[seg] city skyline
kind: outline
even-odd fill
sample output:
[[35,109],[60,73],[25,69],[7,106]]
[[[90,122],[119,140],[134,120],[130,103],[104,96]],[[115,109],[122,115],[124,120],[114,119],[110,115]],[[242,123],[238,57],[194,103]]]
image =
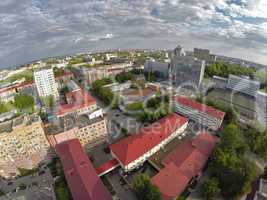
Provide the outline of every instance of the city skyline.
[[1,22],[0,39],[1,44],[0,57],[1,62],[0,67],[5,67],[22,64],[37,59],[86,51],[98,51],[110,49],[148,48],[167,49],[173,49],[178,43],[190,50],[194,47],[207,48],[216,54],[240,58],[263,64],[267,64],[267,19],[267,3],[262,1],[240,0],[213,0],[208,2],[201,0],[194,0],[186,1],[182,0],[132,1],[109,0],[101,1],[79,1],[67,3],[61,0],[51,1],[35,0],[31,1],[27,0],[17,2],[13,0],[5,0],[0,3]]

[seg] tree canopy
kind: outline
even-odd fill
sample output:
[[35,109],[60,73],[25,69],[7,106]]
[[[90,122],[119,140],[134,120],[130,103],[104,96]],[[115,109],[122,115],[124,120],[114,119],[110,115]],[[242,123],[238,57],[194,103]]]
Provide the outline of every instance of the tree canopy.
[[254,77],[254,73],[256,72],[255,68],[251,68],[243,67],[239,65],[235,64],[229,64],[222,62],[217,62],[206,66],[205,73],[205,74],[208,78],[209,77],[215,76],[214,75],[228,78],[229,73],[230,74],[237,75],[244,75],[252,77],[250,78]]
[[113,106],[116,106],[117,104],[117,98],[113,92],[112,92],[110,88],[106,87],[102,87],[108,84],[112,83],[111,79],[105,78],[104,79],[98,80],[92,83],[92,87],[91,89],[93,94],[103,101],[105,104],[109,104],[113,103]]
[[139,200],[161,200],[161,194],[158,188],[152,184],[149,177],[145,174],[140,174],[135,178],[133,187],[136,192],[137,195]]
[[23,94],[18,94],[20,95],[16,95],[14,99],[14,106],[21,111],[29,110],[27,111],[32,112],[34,111],[34,104],[35,106],[34,98],[32,96]]
[[202,187],[203,187],[202,189],[203,195],[205,199],[206,200],[210,200],[217,199],[215,198],[219,195],[220,191],[219,182],[217,178],[207,178],[204,182]]
[[249,191],[251,184],[255,179],[257,175],[257,168],[254,162],[244,158],[244,153],[247,148],[246,144],[242,135],[238,127],[233,124],[229,124],[225,129],[222,134],[220,143],[217,147],[212,157],[212,161],[210,165],[210,171],[213,177],[217,178],[219,183],[222,195],[227,199],[234,199],[244,194]]
[[116,78],[116,81],[120,82],[118,83],[123,83],[129,80],[132,80],[133,78],[133,74],[129,72],[123,72],[121,73],[116,75],[115,80]]

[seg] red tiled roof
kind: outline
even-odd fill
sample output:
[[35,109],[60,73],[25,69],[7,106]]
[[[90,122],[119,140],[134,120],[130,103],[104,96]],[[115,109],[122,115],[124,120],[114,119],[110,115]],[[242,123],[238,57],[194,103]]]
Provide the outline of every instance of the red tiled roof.
[[168,200],[172,199],[178,195],[176,194],[181,194],[185,189],[190,180],[189,178],[182,173],[180,171],[174,163],[169,163],[165,168],[160,171],[157,175],[152,178],[152,183],[157,186],[160,190],[162,194],[162,199],[164,200]]
[[178,129],[188,121],[188,119],[184,117],[178,115],[173,113],[152,124],[148,127],[143,128],[140,132],[132,136],[126,137],[128,138],[123,139],[116,143],[111,145],[110,148],[113,153],[116,157],[122,164],[127,165],[146,153],[165,139],[171,135],[174,131]]
[[68,98],[72,98],[73,102],[74,103],[68,104],[60,105],[56,114],[60,116],[68,113],[76,111],[76,110],[84,108],[90,106],[94,104],[96,104],[96,100],[90,95],[89,94],[87,91],[83,90],[79,90],[79,91],[70,92],[66,94],[67,99]]
[[64,169],[64,173],[71,192],[74,200],[111,200],[112,198],[103,184],[101,180],[96,173],[93,166],[89,160],[82,147],[78,139],[73,139],[56,145],[56,151],[59,155]]
[[174,101],[180,104],[191,108],[198,111],[203,112],[212,116],[220,119],[223,120],[225,113],[212,107],[208,106],[204,104],[202,104],[196,101],[186,97],[180,96],[176,96],[175,98],[174,96]]
[[112,159],[114,160],[111,160],[105,163],[97,168],[96,167],[96,172],[99,176],[100,175],[105,172],[111,170],[109,169],[113,169],[113,168],[118,166],[119,164],[119,163],[116,159]]
[[[165,168],[152,178],[152,182],[159,188],[163,196],[163,200],[170,200],[175,198],[181,194],[185,190],[187,185],[190,180],[201,173],[210,155],[216,144],[220,140],[215,136],[211,135],[207,133],[200,133],[196,138],[191,141],[186,141],[181,144],[172,152],[161,162],[165,165]],[[174,185],[167,187],[166,185],[171,182]]]

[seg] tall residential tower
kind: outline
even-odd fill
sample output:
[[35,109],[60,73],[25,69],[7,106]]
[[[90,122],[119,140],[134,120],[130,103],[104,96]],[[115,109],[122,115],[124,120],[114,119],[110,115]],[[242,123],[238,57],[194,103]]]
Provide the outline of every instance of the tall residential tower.
[[57,89],[57,84],[56,84],[54,75],[53,70],[52,68],[44,68],[46,69],[41,69],[34,72],[34,78],[38,93],[39,96],[42,97],[53,96],[57,98],[59,95]]

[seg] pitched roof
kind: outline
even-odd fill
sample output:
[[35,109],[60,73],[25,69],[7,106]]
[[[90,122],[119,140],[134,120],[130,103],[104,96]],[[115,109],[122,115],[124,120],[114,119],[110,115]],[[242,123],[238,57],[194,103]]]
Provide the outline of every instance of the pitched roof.
[[122,164],[127,165],[140,157],[146,153],[165,139],[171,135],[174,131],[178,129],[186,123],[188,119],[179,115],[172,113],[163,118],[147,127],[141,129],[139,133],[121,140],[118,142],[111,145],[110,148],[113,153],[116,157]]
[[189,107],[195,110],[198,110],[199,112],[203,112],[216,118],[223,120],[225,113],[212,107],[208,106],[204,104],[202,104],[196,101],[186,97],[182,96],[177,96],[173,98],[176,103],[182,104],[181,105]]
[[173,199],[173,197],[176,197],[178,193],[179,194],[183,192],[190,180],[189,178],[182,173],[180,171],[174,163],[169,163],[165,168],[160,171],[157,175],[152,178],[152,183],[157,186],[160,190],[162,194],[162,199],[165,200]]
[[111,196],[108,192],[98,176],[97,175],[93,166],[89,160],[83,149],[78,139],[73,139],[56,145],[56,151],[59,155],[64,169],[64,173],[74,200],[112,200]]
[[118,166],[119,166],[119,162],[115,159],[111,160],[105,163],[97,168],[96,167],[96,172],[99,176],[100,175],[106,172],[111,170],[112,169],[113,169]]
[[[181,144],[172,152],[164,159],[162,163],[164,164],[165,168],[160,171],[157,175],[152,178],[152,182],[159,188],[163,196],[163,200],[168,200],[173,199],[181,194],[185,190],[188,183],[191,179],[201,173],[210,155],[216,144],[220,140],[215,136],[211,135],[207,133],[201,133],[195,138],[191,141],[186,141]],[[174,184],[171,187],[166,185],[170,183]]]

